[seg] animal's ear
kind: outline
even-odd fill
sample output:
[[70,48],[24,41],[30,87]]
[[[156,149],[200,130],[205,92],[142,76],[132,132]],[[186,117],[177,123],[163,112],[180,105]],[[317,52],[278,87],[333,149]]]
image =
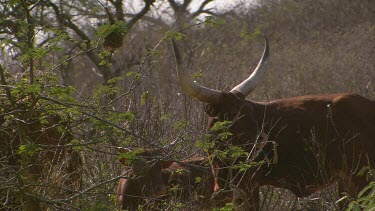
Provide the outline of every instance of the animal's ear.
[[173,163],[175,161],[162,161],[162,168],[166,168],[170,167]]

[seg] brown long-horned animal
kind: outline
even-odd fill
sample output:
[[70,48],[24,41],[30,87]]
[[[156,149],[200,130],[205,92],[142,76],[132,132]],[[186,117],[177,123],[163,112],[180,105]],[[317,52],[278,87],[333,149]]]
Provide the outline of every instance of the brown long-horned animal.
[[[244,99],[254,89],[265,70],[265,65],[269,56],[269,49],[267,39],[265,39],[265,48],[261,59],[257,67],[250,77],[229,92],[224,92],[207,88],[192,82],[186,68],[182,66],[181,56],[178,50],[176,43],[172,40],[173,47],[176,60],[176,68],[183,91],[188,95],[206,104],[206,113],[210,116],[208,128],[212,128],[215,123],[221,121],[232,121],[228,131],[233,135],[227,140],[214,139],[217,150],[228,150],[230,145],[240,147],[251,154],[235,161],[235,163],[253,161],[272,161],[259,166],[250,168],[232,181],[231,185],[235,184],[244,190],[246,196],[237,201],[247,202],[242,204],[251,204],[244,210],[259,210],[259,186],[266,185],[288,189],[299,197],[305,197],[331,184],[336,181],[340,181],[347,186],[345,190],[339,190],[339,194],[346,191],[351,197],[355,197],[359,190],[367,185],[366,174],[358,173],[375,163],[375,102],[358,95],[346,93],[338,94],[312,95],[258,102]],[[225,160],[216,159],[212,165],[214,174],[218,176],[219,167],[231,165]],[[221,180],[216,180],[215,189],[222,187]]]

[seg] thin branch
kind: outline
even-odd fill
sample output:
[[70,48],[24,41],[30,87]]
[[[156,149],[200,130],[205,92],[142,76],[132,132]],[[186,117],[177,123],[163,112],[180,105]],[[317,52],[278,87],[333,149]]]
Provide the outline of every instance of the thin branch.
[[178,4],[173,0],[168,0],[169,3],[172,8],[175,12],[177,12],[179,8]]
[[51,149],[56,148],[60,148],[60,147],[62,148],[77,147],[93,145],[99,143],[103,142],[101,141],[89,141],[91,142],[77,144],[73,144],[57,145],[49,145],[41,144],[37,144],[37,146],[41,146],[40,147],[48,149],[49,148]]
[[57,5],[50,1],[45,2],[48,3],[45,5],[52,7],[53,11],[54,10],[56,17],[59,22],[61,26],[66,26],[73,30],[82,40],[85,40],[90,41],[90,39],[83,31],[79,29],[79,27],[72,22],[71,19],[67,18],[66,15],[60,13],[59,7]]
[[111,24],[115,23],[115,21],[113,17],[112,16],[112,15],[107,6],[106,6],[101,2],[98,0],[96,0],[104,9],[106,11],[107,19],[108,17],[109,21]]
[[7,97],[10,102],[11,106],[14,107],[14,102],[12,98],[11,92],[7,84],[5,76],[5,71],[0,63],[0,82],[3,87],[4,87],[6,94]]
[[[79,27],[72,22],[71,19],[67,18],[64,14],[61,14],[59,9],[57,5],[50,1],[47,1],[47,6],[51,6],[54,11],[57,19],[62,26],[66,26],[71,29],[84,41],[90,41],[90,39],[83,31],[79,29]],[[94,49],[93,48],[91,49],[84,49],[86,54],[92,62],[96,65],[98,69],[100,69],[99,65],[100,61],[100,58],[90,50]],[[82,48],[81,45],[80,48]]]
[[[76,54],[66,59],[60,63],[58,64],[53,67],[52,67],[51,71],[53,71],[75,58],[86,53],[87,56],[88,54],[89,56],[89,52],[91,52],[96,49],[97,49],[97,46],[96,46],[92,47],[92,48],[77,52]],[[95,63],[95,60],[93,60],[89,57],[91,60],[92,61],[96,64],[98,63]]]
[[[139,80],[138,80],[134,78],[132,82],[128,91],[122,94],[115,99],[112,100],[102,107],[103,108],[104,108],[110,105],[114,102],[120,99],[124,96],[128,95],[131,91],[132,90],[138,85],[142,82],[146,75],[147,74],[143,75],[141,79]],[[137,73],[140,73],[144,65],[149,57],[151,56],[152,52],[154,52],[163,41],[163,39],[160,39],[154,46],[151,50],[149,50],[141,63],[138,69]],[[150,72],[153,67],[153,66],[155,63],[154,61],[150,67],[148,72]]]
[[131,19],[127,24],[128,29],[129,29],[140,19],[149,11],[151,6],[155,1],[156,0],[144,0],[145,4],[144,8]]
[[114,5],[116,10],[116,14],[115,14],[118,20],[124,21],[124,17],[123,6],[122,8],[123,4],[123,1],[121,0],[115,0],[117,1],[113,2],[113,6]]
[[121,175],[116,177],[115,177],[92,186],[92,187],[87,188],[86,190],[81,191],[78,193],[70,197],[63,199],[56,199],[51,201],[56,202],[58,203],[61,202],[64,202],[72,200],[84,194],[88,193],[93,190],[99,187],[118,180],[122,178],[129,178],[123,175]]
[[200,15],[201,14],[206,13],[212,15],[216,15],[216,14],[209,10],[212,10],[210,9],[205,9],[206,6],[210,3],[216,0],[205,0],[200,6],[198,10],[195,12],[191,14],[191,18],[194,18]]
[[[112,123],[102,118],[90,113],[86,112],[82,110],[78,110],[83,114],[86,115],[98,120],[124,132],[137,138],[138,138],[143,141],[147,141],[144,138],[126,129]],[[62,102],[46,97],[42,97],[44,96],[38,98],[42,99],[47,100],[66,107],[71,108],[72,106]]]
[[187,11],[187,9],[190,4],[192,0],[184,0],[182,5],[181,6],[184,11]]

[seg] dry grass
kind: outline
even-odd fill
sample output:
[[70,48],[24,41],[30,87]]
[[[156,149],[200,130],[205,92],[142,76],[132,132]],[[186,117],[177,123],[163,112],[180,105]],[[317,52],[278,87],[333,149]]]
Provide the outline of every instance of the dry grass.
[[[375,100],[375,1],[325,0],[310,0],[306,1],[288,0],[264,0],[259,8],[244,8],[221,16],[225,23],[214,28],[207,27],[193,28],[182,32],[187,35],[179,44],[191,72],[196,74],[198,83],[211,88],[228,91],[251,73],[260,58],[264,43],[257,31],[265,34],[270,42],[271,55],[267,73],[262,83],[248,98],[252,100],[267,100],[309,94],[351,92],[357,93]],[[112,147],[111,140],[124,146],[145,147],[158,146],[165,149],[168,158],[183,159],[195,154],[203,154],[195,146],[195,142],[205,131],[207,120],[202,104],[183,95],[177,82],[171,46],[167,43],[161,45],[158,49],[160,56],[147,58],[143,67],[126,65],[135,60],[141,60],[151,46],[159,40],[168,29],[159,29],[154,31],[152,25],[132,29],[131,36],[114,56],[113,68],[123,67],[123,75],[131,71],[145,74],[143,81],[135,87],[131,86],[132,79],[128,76],[118,84],[126,95],[115,102],[110,109],[120,112],[130,111],[135,114],[135,121],[121,124],[144,139],[134,138],[124,133],[120,135],[108,131],[92,130],[92,123],[83,121],[75,130],[76,140],[93,141],[102,140],[99,144],[82,147],[78,150],[83,161],[82,174],[83,190],[120,175],[121,167],[117,161],[118,152]],[[262,187],[262,210],[336,210],[334,203],[337,198],[337,192],[331,187],[306,199],[298,199],[286,190]],[[75,204],[71,200],[50,209],[59,209],[63,208],[91,210],[99,209],[114,210],[114,193],[116,182],[101,185],[79,197],[80,203]],[[99,82],[98,76],[92,73],[90,63],[84,59],[77,59],[71,67],[69,83],[76,88],[78,101],[86,101],[91,98],[90,94]],[[197,209],[193,203],[184,202],[188,209]],[[169,210],[179,209],[168,203],[165,208]]]

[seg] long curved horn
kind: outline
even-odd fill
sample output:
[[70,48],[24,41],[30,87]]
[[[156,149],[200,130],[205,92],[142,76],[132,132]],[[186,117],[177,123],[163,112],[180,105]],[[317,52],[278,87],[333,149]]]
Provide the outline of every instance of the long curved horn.
[[221,96],[222,92],[217,90],[210,89],[199,85],[194,82],[193,81],[189,75],[186,69],[187,68],[182,65],[182,59],[174,39],[172,39],[172,43],[175,57],[177,74],[179,79],[180,84],[182,89],[187,95],[197,99],[202,102],[212,104],[218,104],[220,101]]
[[250,76],[238,85],[231,90],[230,92],[239,92],[246,96],[252,92],[265,72],[266,68],[265,69],[269,56],[269,49],[268,42],[267,38],[263,35],[265,40],[265,45],[263,54],[256,68]]

